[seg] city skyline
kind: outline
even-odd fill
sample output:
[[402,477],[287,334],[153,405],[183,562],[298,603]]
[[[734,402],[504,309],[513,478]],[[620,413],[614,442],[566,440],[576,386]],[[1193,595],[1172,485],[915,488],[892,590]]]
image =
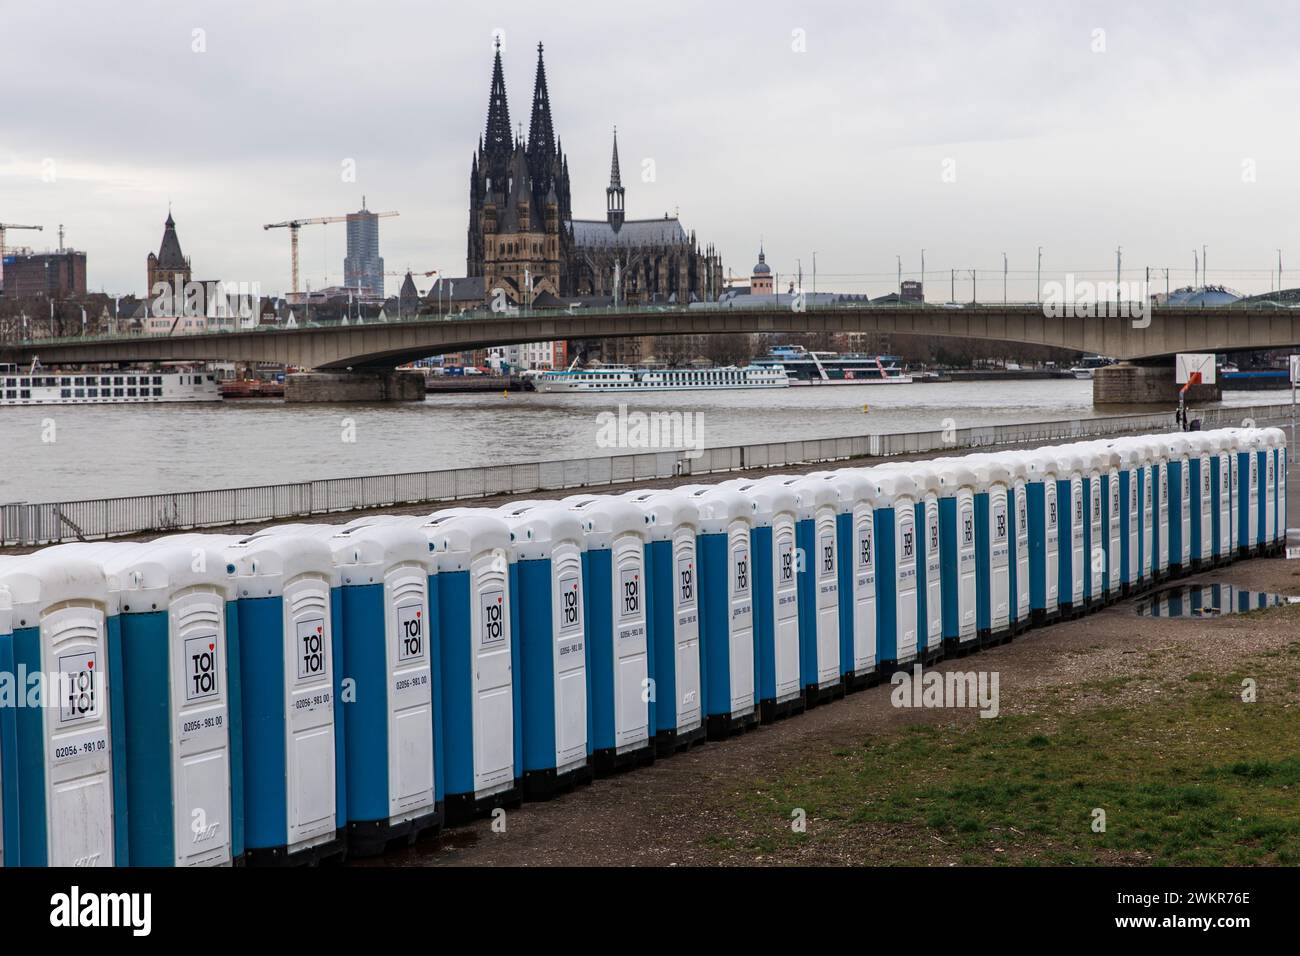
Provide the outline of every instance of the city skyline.
[[[822,287],[881,295],[895,287],[899,255],[904,278],[917,278],[924,247],[931,300],[949,297],[949,269],[958,269],[956,298],[969,299],[969,267],[981,269],[980,299],[999,299],[1005,250],[1011,299],[1033,295],[1037,246],[1044,245],[1043,279],[1071,270],[1113,275],[1116,246],[1122,246],[1126,279],[1171,266],[1173,286],[1192,281],[1193,251],[1209,245],[1209,281],[1249,292],[1268,291],[1279,249],[1300,251],[1286,165],[1298,138],[1280,119],[1298,91],[1284,60],[1296,30],[1273,3],[1222,13],[1207,5],[1034,11],[1031,31],[1011,5],[981,11],[978,45],[962,34],[976,13],[955,7],[924,13],[890,3],[871,16],[824,6],[795,12],[760,2],[742,20],[712,9],[693,12],[699,29],[657,28],[614,10],[598,25],[520,5],[434,19],[413,3],[378,4],[375,21],[340,30],[350,7],[319,5],[311,17],[241,4],[209,10],[140,3],[124,13],[82,6],[81,31],[54,39],[38,29],[39,10],[9,12],[7,36],[32,42],[2,44],[13,73],[0,148],[0,221],[43,224],[45,233],[10,233],[8,246],[52,247],[61,222],[69,245],[87,252],[90,289],[144,293],[143,258],[156,247],[169,202],[197,273],[279,292],[289,289],[288,236],[260,226],[289,218],[340,215],[368,205],[403,213],[383,225],[381,249],[389,270],[464,275],[468,161],[480,136],[495,34],[502,35],[506,83],[516,101],[531,87],[536,42],[546,43],[552,105],[572,165],[574,216],[599,218],[603,209],[610,130],[618,125],[630,218],[680,213],[686,226],[719,245],[726,271],[747,278],[762,238],[769,263],[782,278],[817,266]],[[303,229],[301,259],[304,285],[341,285],[346,242],[343,225]],[[119,36],[110,58],[94,39],[110,19]],[[58,46],[57,73],[42,66]]]

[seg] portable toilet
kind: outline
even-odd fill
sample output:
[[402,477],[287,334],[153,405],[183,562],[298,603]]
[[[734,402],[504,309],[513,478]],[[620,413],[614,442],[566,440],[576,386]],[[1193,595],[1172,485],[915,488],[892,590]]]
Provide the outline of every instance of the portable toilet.
[[1189,525],[1190,531],[1189,549],[1191,570],[1200,570],[1212,561],[1213,512],[1218,489],[1213,485],[1211,459],[1219,443],[1209,432],[1191,433],[1187,436],[1188,448]]
[[649,536],[648,583],[649,599],[648,618],[654,663],[653,731],[657,754],[664,757],[704,738],[702,670],[701,613],[700,601],[702,578],[697,551],[697,536],[700,532],[698,506],[677,490],[633,491],[624,496],[646,516]]
[[1192,514],[1191,475],[1191,442],[1183,434],[1173,434],[1164,438],[1163,449],[1168,477],[1168,561],[1169,573],[1173,576],[1181,576],[1191,569]]
[[1285,462],[1285,439],[1281,429],[1275,428],[1261,429],[1259,435],[1264,454],[1264,491],[1265,495],[1264,528],[1261,545],[1266,554],[1276,554],[1285,542],[1286,530],[1282,515],[1285,508],[1285,500],[1281,492],[1282,485],[1281,477]]
[[1141,457],[1136,447],[1126,443],[1108,443],[1108,448],[1115,463],[1116,474],[1112,501],[1117,493],[1116,509],[1119,523],[1119,537],[1114,560],[1118,564],[1120,595],[1126,596],[1138,587],[1141,570],[1142,513],[1141,500]]
[[[16,866],[19,861],[18,822],[16,810],[12,810],[7,820],[4,806],[11,803],[16,807],[17,772],[16,767],[17,751],[16,738],[12,735],[13,729],[0,721],[0,867],[7,866],[6,860]],[[7,587],[0,586],[0,672],[13,673],[12,650],[13,616],[12,595]],[[0,572],[9,559],[0,556]]]
[[[796,526],[796,494],[779,484],[742,481],[677,488],[697,504],[700,523],[699,545],[706,670],[706,702],[730,701],[732,674],[743,680],[745,629],[751,629],[760,720],[767,722],[805,710],[806,702],[801,675]],[[719,667],[725,668],[726,681],[716,674]],[[717,584],[724,580],[728,582],[724,593]]]
[[391,840],[413,840],[421,833],[441,826],[444,811],[436,799],[438,751],[435,739],[439,649],[430,594],[435,562],[429,540],[409,520],[399,523],[376,523],[363,520],[345,526],[323,525],[303,530],[321,537],[329,548],[341,583],[341,618],[336,632],[343,648],[344,676],[352,680],[355,693],[344,696],[346,757],[345,766],[349,850],[364,855],[381,852]]
[[1060,520],[1058,504],[1058,466],[1056,456],[1042,449],[1024,456],[1028,472],[1025,493],[1027,498],[1030,557],[1031,618],[1036,624],[1052,621],[1059,615],[1060,563]]
[[915,511],[917,534],[917,571],[918,655],[926,665],[943,658],[943,597],[939,507],[938,503],[942,488],[939,472],[933,462],[927,461],[889,462],[871,470],[885,472],[901,471],[912,479],[916,496]]
[[797,510],[796,539],[803,556],[802,562],[796,562],[796,576],[799,586],[800,644],[801,676],[809,706],[843,695],[844,687],[840,671],[839,564],[838,532],[835,491],[824,481],[807,476],[775,476],[763,480],[783,485],[795,493]]
[[974,512],[975,530],[977,630],[980,642],[985,645],[1000,643],[1010,638],[1016,598],[1014,579],[1016,560],[1016,543],[1011,486],[1011,472],[998,456],[970,456],[969,465],[975,476]]
[[520,732],[522,740],[522,785],[526,798],[540,799],[590,780],[587,655],[582,560],[585,543],[578,517],[556,502],[518,502],[498,509],[510,532],[510,589],[519,626],[514,636],[518,646],[520,698]]
[[1005,452],[995,456],[985,456],[985,460],[994,460],[1007,470],[1007,496],[1010,525],[1008,540],[1012,549],[1009,562],[1011,602],[1009,609],[1012,635],[1020,633],[1029,628],[1031,611],[1030,588],[1030,543],[1026,483],[1029,473],[1028,465],[1023,452]]
[[432,544],[436,567],[436,628],[441,661],[442,796],[445,822],[452,824],[519,800],[522,769],[521,688],[518,675],[518,611],[510,585],[510,528],[500,515],[488,509],[454,508],[411,520]]
[[589,726],[593,763],[597,772],[606,773],[627,765],[653,762],[651,682],[653,671],[647,617],[646,519],[640,510],[619,497],[581,495],[564,498],[560,503],[578,515],[587,547],[582,556],[590,689]]
[[1171,489],[1169,459],[1166,443],[1161,436],[1146,436],[1141,440],[1146,444],[1150,458],[1152,472],[1153,506],[1153,579],[1158,582],[1167,579],[1170,573],[1170,508]]
[[1105,471],[1107,458],[1102,449],[1081,443],[1072,446],[1081,463],[1082,473],[1084,513],[1084,563],[1082,571],[1085,608],[1092,610],[1101,607],[1106,598],[1106,580],[1110,541],[1107,532],[1107,501],[1105,497],[1106,476]]
[[[698,508],[701,532],[697,545],[702,585],[705,709],[709,738],[720,739],[760,721],[766,701],[769,719],[803,704],[802,696],[790,697],[790,681],[798,689],[798,607],[793,540],[794,494],[782,495],[790,535],[782,535],[782,548],[774,555],[767,532],[756,534],[760,513],[767,519],[766,496],[752,493],[748,481],[733,481],[681,489]],[[772,567],[776,567],[777,581],[773,582]]]
[[1137,558],[1134,563],[1133,588],[1140,589],[1147,587],[1152,583],[1157,566],[1155,554],[1158,538],[1155,507],[1156,497],[1154,486],[1157,469],[1149,446],[1143,439],[1123,439],[1118,446],[1133,453],[1136,478],[1138,525]]
[[846,690],[854,690],[877,683],[880,675],[877,667],[874,532],[872,502],[874,483],[866,473],[855,469],[815,472],[809,475],[825,481],[835,490],[837,505],[837,530],[839,579],[840,667]]
[[205,541],[220,550],[236,586],[240,651],[245,807],[245,844],[249,863],[305,863],[345,852],[346,798],[344,712],[336,705],[342,696],[344,675],[343,649],[337,633],[341,609],[340,580],[329,549],[317,535],[264,533],[247,539],[228,535],[180,535],[159,540],[170,546],[198,546]]
[[982,543],[987,560],[988,540],[980,542],[976,531],[975,494],[981,488],[976,472],[963,459],[948,459],[934,463],[939,477],[941,495],[939,499],[941,576],[942,602],[941,606],[942,632],[946,652],[965,652],[979,646],[978,613],[978,554]]
[[1284,556],[1286,552],[1288,521],[1287,475],[1288,469],[1288,446],[1285,432],[1279,428],[1270,428],[1266,430],[1275,454],[1276,523],[1275,528],[1275,552]]
[[1096,443],[1092,449],[1100,487],[1099,494],[1092,497],[1100,502],[1100,528],[1097,540],[1104,551],[1101,591],[1103,600],[1107,603],[1113,602],[1121,594],[1122,582],[1123,518],[1126,502],[1120,480],[1123,457],[1119,452],[1103,443]]
[[1235,553],[1234,523],[1236,518],[1234,476],[1235,456],[1232,452],[1232,437],[1227,432],[1219,430],[1207,434],[1210,445],[1210,461],[1211,493],[1210,500],[1211,528],[1209,554],[1211,562],[1217,566],[1230,561]]
[[40,698],[38,706],[0,706],[0,746],[4,754],[1,791],[6,866],[120,866],[129,864],[125,735],[120,641],[115,600],[99,562],[82,557],[44,557],[40,554],[0,558],[0,672],[27,676],[19,685],[27,703],[34,674]]
[[69,545],[58,548],[101,548],[98,558],[117,597],[123,672],[121,686],[127,732],[125,740],[127,810],[131,866],[187,866],[230,865],[244,853],[244,779],[241,660],[234,575],[216,542],[199,540],[192,543]]
[[919,563],[920,553],[918,507],[921,491],[914,480],[902,469],[871,469],[865,473],[873,482],[873,516],[875,537],[877,598],[877,638],[878,658],[882,673],[886,674],[912,663],[925,653],[920,637],[925,623],[920,610]]
[[1237,462],[1236,477],[1240,491],[1238,495],[1238,552],[1243,557],[1257,553],[1262,538],[1264,498],[1261,488],[1261,466],[1264,455],[1260,448],[1256,432],[1252,429],[1234,430],[1235,455]]
[[1056,456],[1059,539],[1059,587],[1058,598],[1061,615],[1074,616],[1083,612],[1085,604],[1085,581],[1090,569],[1086,547],[1087,519],[1085,513],[1085,498],[1083,482],[1083,460],[1069,445],[1042,449],[1044,453]]

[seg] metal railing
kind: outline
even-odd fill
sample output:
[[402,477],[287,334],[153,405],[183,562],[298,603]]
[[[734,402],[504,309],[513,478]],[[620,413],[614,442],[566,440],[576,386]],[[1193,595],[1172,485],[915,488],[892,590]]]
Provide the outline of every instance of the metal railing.
[[[26,546],[145,533],[158,533],[302,518],[320,514],[457,501],[715,474],[738,470],[939,452],[953,452],[993,446],[1009,446],[1176,429],[1172,412],[983,426],[949,430],[868,434],[708,448],[701,452],[680,449],[418,472],[325,479],[282,484],[45,503],[0,504],[0,546]],[[1204,428],[1238,426],[1248,419],[1260,425],[1290,421],[1292,406],[1286,404],[1198,409]]]

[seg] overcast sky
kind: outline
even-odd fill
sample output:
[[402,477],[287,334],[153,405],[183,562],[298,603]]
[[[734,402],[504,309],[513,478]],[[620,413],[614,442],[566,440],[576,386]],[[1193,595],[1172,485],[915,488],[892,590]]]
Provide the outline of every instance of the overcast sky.
[[[1281,247],[1287,286],[1300,285],[1300,123],[1299,24],[1286,2],[865,3],[691,2],[450,3],[407,0],[39,2],[0,0],[0,51],[5,93],[0,111],[0,221],[43,224],[45,233],[9,232],[8,245],[54,246],[62,222],[70,245],[87,251],[91,289],[143,293],[146,255],[157,250],[169,200],[196,278],[259,282],[267,294],[289,286],[288,234],[260,226],[289,218],[343,214],[360,206],[402,213],[380,224],[386,268],[464,274],[469,163],[486,115],[493,30],[504,30],[504,58],[512,121],[527,124],[538,42],[543,40],[555,123],[570,161],[575,216],[603,217],[612,125],[618,125],[628,217],[655,217],[678,209],[686,228],[719,245],[726,267],[747,276],[762,238],[782,284],[801,258],[807,287],[816,250],[819,288],[884,293],[896,286],[896,254],[914,278],[925,247],[929,299],[947,299],[950,267],[960,269],[957,298],[970,298],[969,268],[980,268],[980,299],[1001,298],[1002,252],[1010,257],[1012,299],[1033,297],[1036,247],[1044,246],[1044,280],[1069,270],[1113,277],[1116,247],[1122,245],[1126,279],[1171,266],[1173,285],[1191,282],[1194,250],[1209,245],[1209,281],[1266,292]],[[315,287],[341,282],[344,228],[334,224],[303,228],[302,276]],[[355,182],[343,181],[348,160],[355,161]]]

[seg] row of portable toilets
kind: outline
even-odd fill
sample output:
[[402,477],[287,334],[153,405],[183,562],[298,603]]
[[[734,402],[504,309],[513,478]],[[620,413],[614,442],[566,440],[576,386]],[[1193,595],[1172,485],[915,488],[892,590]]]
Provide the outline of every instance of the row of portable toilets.
[[0,671],[11,677],[0,715],[0,827],[5,865],[180,865],[310,861],[346,852],[373,854],[389,843],[522,799],[546,796],[590,777],[789,714],[874,682],[894,669],[1006,640],[1027,627],[1082,613],[1178,574],[1281,548],[1285,539],[1285,440],[1280,429],[1244,429],[1083,442],[1053,447],[550,501],[521,501],[496,509],[453,508],[424,517],[370,516],[342,525],[288,525],[246,536],[184,534],[144,543],[72,544],[0,560]]

